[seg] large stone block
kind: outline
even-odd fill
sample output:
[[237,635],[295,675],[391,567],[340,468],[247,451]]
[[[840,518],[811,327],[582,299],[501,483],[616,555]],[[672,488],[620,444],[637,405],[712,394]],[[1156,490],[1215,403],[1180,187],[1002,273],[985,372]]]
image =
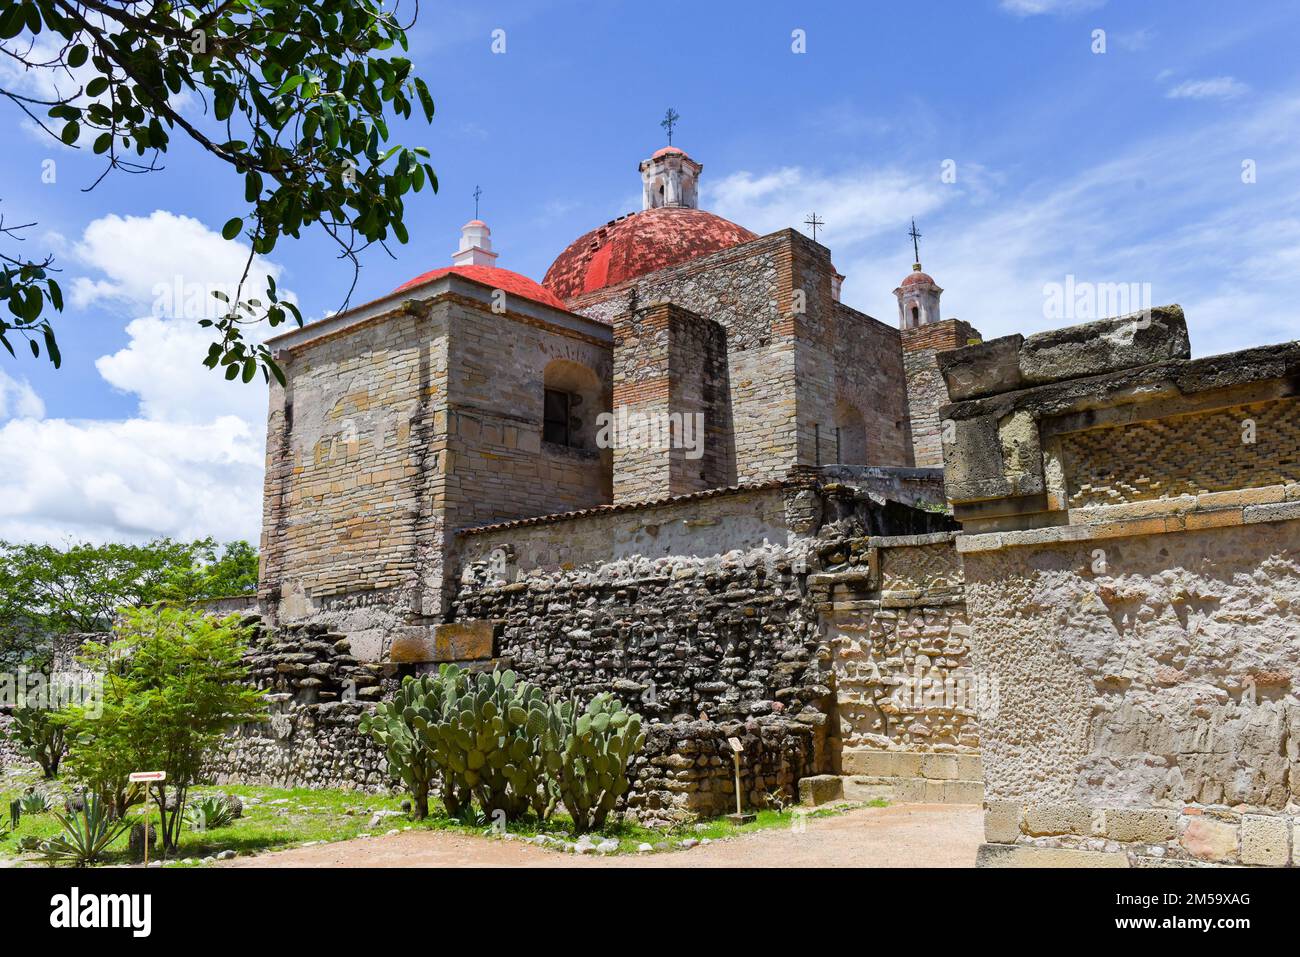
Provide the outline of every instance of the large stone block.
[[1130,867],[1127,854],[1019,845],[990,844],[982,844],[977,853],[976,867],[1027,868],[1125,868]]
[[1023,335],[1016,334],[938,354],[936,360],[945,382],[950,400],[956,402],[1012,391],[1023,387],[1023,380],[1019,368],[1019,352],[1024,339]]
[[1127,842],[1160,843],[1177,838],[1179,814],[1176,810],[1144,808],[1140,809],[1107,809],[1104,813],[1104,832],[1106,837],[1114,841]]
[[987,801],[985,809],[984,822],[986,842],[997,844],[1010,844],[1015,842],[1021,833],[1021,819],[1022,807],[1018,802],[1006,801]]
[[1019,370],[1025,384],[1031,386],[1108,373],[1171,360],[1190,358],[1190,342],[1182,309],[1176,305],[1151,308],[1149,312],[1077,325],[1036,334],[1025,339],[1019,350]]
[[1091,808],[1072,802],[1043,802],[1031,804],[1025,808],[1024,829],[1026,833],[1037,836],[1068,834],[1090,836],[1093,812]]
[[951,501],[959,502],[1006,497],[1014,492],[1004,473],[1002,442],[999,433],[997,417],[992,414],[943,423],[947,440],[943,446],[945,467],[944,478],[946,495]]
[[815,775],[802,778],[799,782],[800,803],[806,806],[815,806],[825,804],[842,799],[844,794],[843,779],[836,775]]
[[390,660],[395,663],[416,664],[483,660],[493,657],[495,628],[493,622],[486,620],[471,620],[462,622],[436,624],[432,633],[401,635],[394,638],[389,653]]
[[1242,819],[1241,834],[1241,861],[1245,864],[1283,866],[1287,864],[1290,856],[1289,847],[1290,832],[1289,819],[1279,816],[1246,814]]
[[1192,856],[1204,860],[1222,862],[1233,861],[1237,858],[1239,829],[1236,823],[1218,820],[1204,815],[1190,817],[1179,842]]

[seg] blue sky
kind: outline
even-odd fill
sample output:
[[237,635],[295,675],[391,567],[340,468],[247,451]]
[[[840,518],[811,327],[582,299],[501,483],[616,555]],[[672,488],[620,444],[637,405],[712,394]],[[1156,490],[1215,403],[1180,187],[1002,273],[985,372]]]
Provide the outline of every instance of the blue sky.
[[[700,204],[761,233],[796,225],[816,209],[850,303],[891,324],[896,316],[892,290],[911,266],[908,217],[918,217],[924,266],[944,288],[944,314],[970,321],[988,337],[1066,324],[1044,311],[1046,283],[1145,283],[1153,303],[1180,302],[1187,311],[1195,354],[1204,355],[1300,337],[1293,304],[1300,296],[1300,81],[1293,54],[1300,14],[1288,3],[1171,2],[956,0],[946,3],[631,3],[423,4],[410,52],[438,103],[435,122],[400,125],[398,139],[431,148],[441,191],[410,197],[410,245],[367,258],[354,303],[382,294],[413,275],[448,262],[478,184],[501,264],[540,279],[553,257],[581,232],[639,205],[638,161],[664,142],[658,121],[669,104],[683,116],[674,139],[704,165]],[[65,366],[0,358],[0,537],[56,540],[198,535],[256,537],[259,527],[264,387],[230,385],[200,366],[204,339],[191,320],[152,315],[156,283],[226,283],[243,259],[215,233],[242,208],[241,184],[178,139],[160,174],[115,176],[84,193],[100,170],[93,156],[45,140],[12,108],[0,118],[7,130],[0,207],[9,221],[35,221],[27,246],[56,252],[71,305],[58,322]],[[339,307],[352,277],[319,238],[280,246],[263,267],[296,295],[309,318]],[[57,182],[42,183],[43,162],[56,162]],[[505,30],[506,53],[490,50],[496,29]],[[806,53],[791,50],[795,29],[806,35]],[[1105,32],[1105,53],[1093,53],[1095,30]]]

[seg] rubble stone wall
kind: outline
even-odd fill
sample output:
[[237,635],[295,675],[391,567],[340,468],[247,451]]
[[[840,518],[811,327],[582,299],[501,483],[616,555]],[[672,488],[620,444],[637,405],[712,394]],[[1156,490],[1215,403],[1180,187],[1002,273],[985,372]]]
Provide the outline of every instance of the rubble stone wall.
[[954,403],[942,411],[955,422],[953,441],[945,446],[945,479],[953,509],[965,527],[956,544],[963,560],[973,665],[996,690],[997,708],[981,720],[981,745],[987,785],[985,865],[1142,866],[1193,864],[1286,864],[1293,859],[1300,719],[1300,483],[1298,479],[1295,385],[1300,379],[1300,342],[1192,361],[1183,310],[1173,305],[1142,314],[988,343],[939,356]]

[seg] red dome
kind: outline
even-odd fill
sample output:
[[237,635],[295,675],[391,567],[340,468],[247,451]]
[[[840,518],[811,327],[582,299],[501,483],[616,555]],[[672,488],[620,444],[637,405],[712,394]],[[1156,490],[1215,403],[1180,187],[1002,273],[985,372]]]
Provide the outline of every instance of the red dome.
[[544,286],[557,296],[566,300],[755,239],[757,234],[707,211],[682,207],[659,207],[627,215],[589,232],[578,238],[556,258],[543,279]]
[[433,270],[420,275],[396,288],[395,293],[424,284],[448,274],[454,274],[502,290],[509,294],[532,300],[555,308],[566,309],[564,302],[547,289],[530,278],[504,268],[478,265],[456,265]]
[[658,158],[667,154],[679,154],[684,156],[688,155],[684,151],[679,148],[671,146],[666,146],[656,151],[652,154],[652,158]]
[[936,284],[931,276],[921,271],[915,271],[911,273],[902,281],[901,286],[907,286],[925,283]]

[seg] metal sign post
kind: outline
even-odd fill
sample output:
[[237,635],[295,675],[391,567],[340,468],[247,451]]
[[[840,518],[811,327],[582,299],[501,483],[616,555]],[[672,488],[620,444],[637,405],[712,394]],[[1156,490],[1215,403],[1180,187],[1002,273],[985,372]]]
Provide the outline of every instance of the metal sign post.
[[[146,787],[146,799],[144,809],[143,840],[144,854],[144,867],[148,867],[149,836],[148,832],[149,826],[148,793],[147,786],[151,783],[159,783],[166,780],[166,771],[152,771],[150,772],[134,772],[129,775],[129,783],[144,783]],[[159,833],[161,834],[163,823],[163,809],[160,796],[159,801],[160,824]]]

